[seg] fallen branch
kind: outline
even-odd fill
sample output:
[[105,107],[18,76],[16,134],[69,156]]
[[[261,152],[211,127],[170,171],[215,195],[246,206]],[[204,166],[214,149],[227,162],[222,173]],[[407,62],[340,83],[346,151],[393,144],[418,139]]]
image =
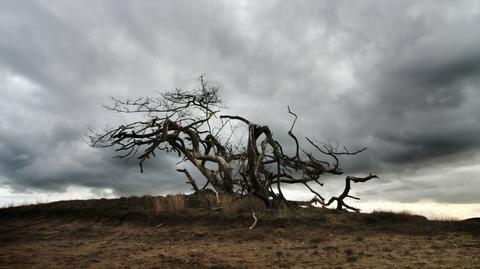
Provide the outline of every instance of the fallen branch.
[[252,216],[254,220],[253,224],[249,227],[249,230],[251,230],[256,226],[257,222],[257,218],[255,214],[255,211],[252,211]]
[[155,230],[164,226],[164,223],[161,223],[157,225],[153,227],[152,226],[152,230]]

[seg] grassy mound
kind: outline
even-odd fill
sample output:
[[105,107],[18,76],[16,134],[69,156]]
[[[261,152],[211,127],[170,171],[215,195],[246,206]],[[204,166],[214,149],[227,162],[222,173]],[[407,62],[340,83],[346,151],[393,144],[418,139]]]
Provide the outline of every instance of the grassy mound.
[[215,225],[238,224],[248,227],[252,222],[252,211],[256,212],[259,226],[283,227],[294,226],[312,226],[345,231],[373,230],[388,232],[414,234],[436,234],[446,232],[466,232],[480,234],[480,222],[473,220],[458,221],[450,220],[429,220],[424,217],[407,213],[380,212],[362,213],[341,212],[334,210],[322,208],[301,208],[293,209],[285,208],[273,210],[264,208],[263,204],[254,198],[217,197],[211,193],[202,195],[189,195],[149,196],[112,199],[78,200],[55,202],[51,203],[4,208],[0,209],[0,219],[37,219],[52,218],[68,220],[83,220],[116,223],[133,223],[141,225],[175,224],[200,225],[198,224]]

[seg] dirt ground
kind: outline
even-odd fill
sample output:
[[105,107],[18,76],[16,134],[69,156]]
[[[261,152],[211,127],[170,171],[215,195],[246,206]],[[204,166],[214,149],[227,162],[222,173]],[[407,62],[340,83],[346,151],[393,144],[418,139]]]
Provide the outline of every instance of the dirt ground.
[[344,268],[480,268],[480,238],[466,233],[451,233],[431,235],[415,235],[359,231],[347,233],[329,229],[298,225],[293,227],[275,228],[259,225],[252,230],[237,224],[231,226],[226,224],[216,226],[191,223],[187,224],[146,226],[131,224],[109,224],[98,222],[47,220],[4,220],[0,225],[0,268],[163,268]]

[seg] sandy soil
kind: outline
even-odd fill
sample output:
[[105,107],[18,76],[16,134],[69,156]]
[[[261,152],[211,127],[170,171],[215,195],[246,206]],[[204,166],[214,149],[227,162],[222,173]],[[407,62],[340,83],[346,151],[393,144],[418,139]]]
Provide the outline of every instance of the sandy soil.
[[265,227],[261,225],[252,230],[238,225],[233,227],[189,224],[169,226],[161,224],[155,227],[148,227],[129,224],[113,225],[102,223],[76,221],[68,222],[56,220],[22,221],[3,221],[0,225],[0,268],[195,268],[443,268],[480,268],[480,238],[465,233],[451,233],[436,235],[412,235],[358,231],[349,233],[304,226],[277,228]]

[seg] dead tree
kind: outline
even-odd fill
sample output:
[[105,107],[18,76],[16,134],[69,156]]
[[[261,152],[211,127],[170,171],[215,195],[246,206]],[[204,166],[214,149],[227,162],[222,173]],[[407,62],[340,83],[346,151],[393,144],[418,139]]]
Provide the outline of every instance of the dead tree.
[[[302,184],[315,195],[311,202],[320,202],[323,206],[331,205],[332,199],[328,203],[312,185],[323,186],[319,179],[325,174],[339,175],[343,173],[339,163],[339,155],[355,155],[365,150],[365,148],[349,152],[345,147],[341,150],[328,144],[320,144],[307,137],[305,138],[314,150],[330,159],[329,161],[315,157],[313,153],[302,148],[299,141],[293,130],[298,116],[288,107],[288,113],[293,116],[293,122],[288,133],[295,144],[294,154],[287,154],[268,126],[254,123],[240,116],[232,115],[220,115],[221,103],[218,93],[218,87],[210,87],[203,76],[199,78],[200,86],[196,89],[188,91],[179,89],[161,94],[159,98],[141,98],[134,100],[122,100],[112,97],[113,104],[105,108],[122,113],[139,113],[145,115],[144,120],[133,122],[101,133],[92,131],[90,137],[92,147],[114,147],[119,154],[117,158],[137,156],[142,173],[143,163],[160,151],[177,153],[182,162],[189,162],[204,176],[206,183],[204,187],[200,188],[187,170],[181,169],[196,192],[203,190],[210,184],[218,194],[254,195],[261,199],[267,207],[273,206],[276,201],[287,201],[282,191],[282,184]],[[240,124],[246,127],[247,138],[245,143],[232,140],[237,129],[233,128],[228,131],[226,126],[238,126]],[[342,205],[338,209],[353,209],[345,205],[340,195],[336,200]],[[347,180],[348,190],[351,182]]]

